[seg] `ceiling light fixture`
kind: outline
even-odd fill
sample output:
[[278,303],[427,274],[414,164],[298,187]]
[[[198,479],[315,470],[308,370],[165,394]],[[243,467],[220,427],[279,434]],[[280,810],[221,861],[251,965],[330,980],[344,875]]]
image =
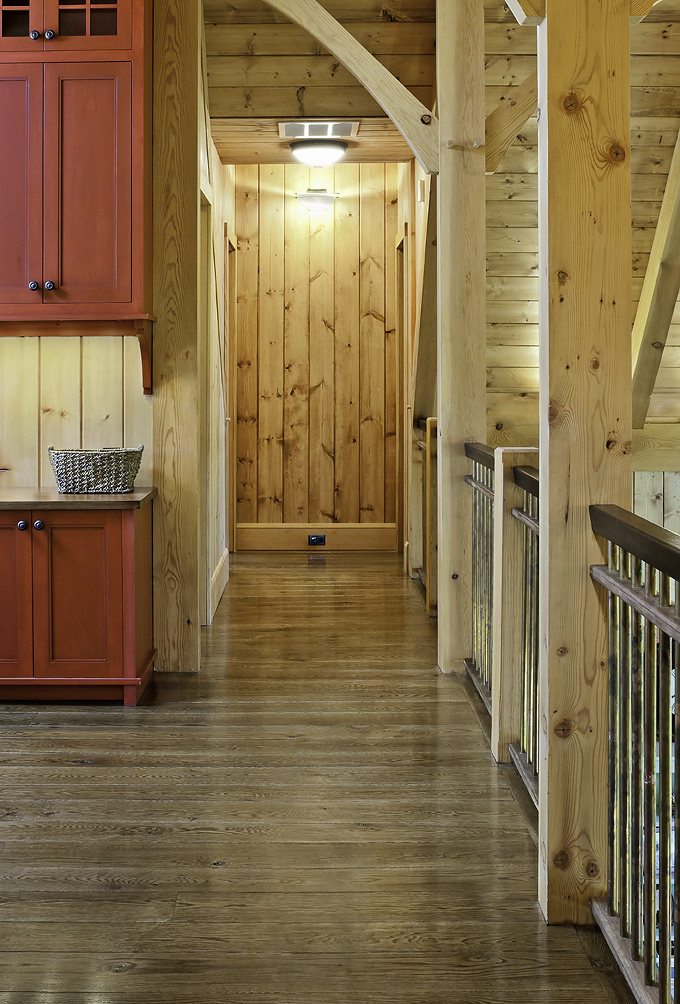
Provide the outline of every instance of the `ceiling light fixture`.
[[291,153],[300,162],[311,167],[324,167],[338,162],[346,152],[348,144],[342,141],[322,139],[302,140],[290,144]]
[[312,212],[321,212],[330,208],[339,196],[337,193],[330,193],[325,189],[309,189],[305,192],[295,194],[302,206]]

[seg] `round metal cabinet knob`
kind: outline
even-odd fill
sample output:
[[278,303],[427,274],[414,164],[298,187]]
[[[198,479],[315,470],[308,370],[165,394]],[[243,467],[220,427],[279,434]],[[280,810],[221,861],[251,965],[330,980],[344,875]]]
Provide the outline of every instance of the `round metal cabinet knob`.
[[47,40],[51,40],[56,36],[56,32],[50,29],[50,30],[45,31],[45,39]]
[[40,287],[38,282],[34,281],[30,281],[28,285],[29,289],[33,291],[37,291]]
[[46,290],[51,291],[55,289],[55,283],[52,281],[47,280],[44,284],[45,291]]
[[40,531],[44,529],[44,522],[41,520],[36,520],[33,525],[36,530]]
[[39,39],[41,34],[40,32],[36,30],[32,30],[29,35],[30,38],[35,41]]
[[17,525],[18,530],[22,531],[26,531],[27,530],[29,526],[28,522],[24,520],[20,520]]

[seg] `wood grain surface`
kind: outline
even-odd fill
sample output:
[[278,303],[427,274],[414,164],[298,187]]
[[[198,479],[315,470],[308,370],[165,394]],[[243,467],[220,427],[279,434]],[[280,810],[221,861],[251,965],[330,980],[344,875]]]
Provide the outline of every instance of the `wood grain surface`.
[[436,632],[398,555],[332,554],[322,563],[303,555],[239,554],[212,627],[204,632],[201,674],[157,674],[140,706],[7,704],[0,707],[4,788],[0,800],[0,964],[3,970],[0,1004],[100,1004],[218,1004],[369,1000],[393,1004],[498,1004],[608,1002],[612,974],[593,968],[574,929],[545,927],[536,903],[536,851],[503,771],[496,768],[461,681],[436,674]]

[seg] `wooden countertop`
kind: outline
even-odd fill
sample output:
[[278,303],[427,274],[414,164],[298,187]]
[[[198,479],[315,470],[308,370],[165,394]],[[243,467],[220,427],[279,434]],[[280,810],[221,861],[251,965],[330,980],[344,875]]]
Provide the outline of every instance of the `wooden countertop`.
[[139,488],[130,493],[93,494],[61,494],[54,488],[18,488],[0,488],[0,510],[27,509],[38,509],[47,510],[66,509],[73,510],[134,509],[141,508],[152,501],[158,493],[157,488]]

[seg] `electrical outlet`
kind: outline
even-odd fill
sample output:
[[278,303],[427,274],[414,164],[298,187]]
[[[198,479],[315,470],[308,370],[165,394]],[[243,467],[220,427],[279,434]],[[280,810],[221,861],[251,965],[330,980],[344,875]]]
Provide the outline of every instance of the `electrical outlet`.
[[308,537],[308,546],[325,546],[325,534],[309,534]]

